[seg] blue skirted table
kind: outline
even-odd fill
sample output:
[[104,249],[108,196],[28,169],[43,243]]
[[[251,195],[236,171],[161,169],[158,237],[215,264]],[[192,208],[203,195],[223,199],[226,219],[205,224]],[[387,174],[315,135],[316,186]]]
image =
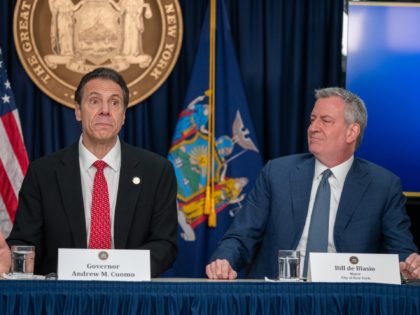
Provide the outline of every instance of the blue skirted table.
[[226,282],[186,279],[161,279],[148,282],[119,282],[28,280],[0,280],[0,314],[84,314],[116,314],[201,314],[315,314],[420,314],[420,286],[404,285],[359,284],[293,283],[273,283],[261,281],[234,281]]

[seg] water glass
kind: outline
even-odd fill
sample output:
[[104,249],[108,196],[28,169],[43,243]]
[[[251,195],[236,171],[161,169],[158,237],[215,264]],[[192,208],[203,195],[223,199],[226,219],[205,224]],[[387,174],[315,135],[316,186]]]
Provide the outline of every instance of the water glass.
[[300,281],[300,268],[301,258],[300,251],[294,250],[278,250],[279,276],[279,280],[284,281]]
[[21,245],[15,245],[11,247],[11,273],[14,275],[23,275],[28,276],[33,275],[34,269],[35,250],[35,246]]

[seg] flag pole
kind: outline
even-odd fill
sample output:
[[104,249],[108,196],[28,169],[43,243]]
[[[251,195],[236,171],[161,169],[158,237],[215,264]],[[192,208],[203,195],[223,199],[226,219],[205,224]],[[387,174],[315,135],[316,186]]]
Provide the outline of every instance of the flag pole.
[[208,227],[216,227],[215,185],[215,172],[214,168],[215,160],[215,147],[214,143],[215,139],[215,97],[216,93],[215,89],[216,67],[216,0],[210,0],[210,50],[209,54],[210,58],[209,63],[209,88],[208,92],[209,100],[208,123],[208,140],[207,163],[207,176],[206,189],[205,210],[205,214],[208,215]]

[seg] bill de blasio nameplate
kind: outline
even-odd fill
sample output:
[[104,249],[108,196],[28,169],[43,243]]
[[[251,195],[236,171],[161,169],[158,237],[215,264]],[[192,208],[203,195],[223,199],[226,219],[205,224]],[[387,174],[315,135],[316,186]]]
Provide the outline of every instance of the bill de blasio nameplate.
[[125,250],[77,249],[66,249],[60,248],[58,254],[58,280],[90,280],[113,281],[150,281],[151,277],[150,264],[150,250]]
[[398,255],[394,254],[381,254],[337,253],[310,253],[308,271],[308,281],[313,282],[367,282],[374,283],[401,284]]

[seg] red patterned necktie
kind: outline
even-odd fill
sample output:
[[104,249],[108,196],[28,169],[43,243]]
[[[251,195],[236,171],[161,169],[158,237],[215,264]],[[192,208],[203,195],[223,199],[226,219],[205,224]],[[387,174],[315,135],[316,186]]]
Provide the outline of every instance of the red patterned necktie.
[[110,207],[108,189],[106,180],[103,171],[106,166],[106,162],[98,160],[93,164],[97,169],[94,179],[92,197],[91,218],[90,233],[89,248],[94,249],[111,249],[111,237],[110,214]]

